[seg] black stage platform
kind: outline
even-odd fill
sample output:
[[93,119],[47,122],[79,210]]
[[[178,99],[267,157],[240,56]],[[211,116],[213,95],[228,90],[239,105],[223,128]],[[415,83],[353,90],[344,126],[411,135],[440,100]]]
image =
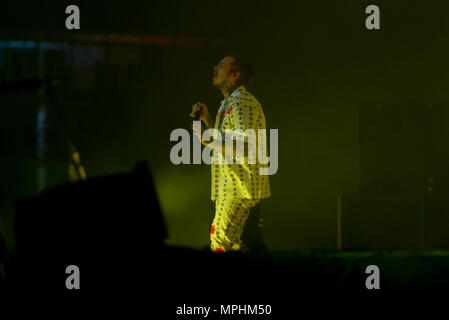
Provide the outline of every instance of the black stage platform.
[[[333,296],[337,299],[348,297],[399,297],[410,294],[424,297],[446,295],[449,291],[449,251],[340,251],[322,251],[318,250],[282,252],[271,252],[261,255],[235,253],[215,254],[208,251],[162,245],[138,251],[131,249],[127,252],[113,252],[112,250],[87,252],[76,259],[69,259],[63,255],[47,253],[34,257],[36,262],[30,269],[30,259],[18,260],[14,266],[9,266],[9,276],[2,287],[23,293],[44,293],[53,296],[88,295],[103,295],[117,297],[154,293],[163,298],[178,303],[184,301],[218,303],[222,301],[239,300],[248,303],[255,303],[260,299],[267,301],[276,301],[283,297],[288,300],[305,295]],[[81,287],[79,293],[65,289],[65,267],[74,263],[80,268],[81,280]],[[367,289],[366,282],[371,273],[366,270],[371,264],[379,267],[379,279],[380,289]]]
[[[14,277],[9,277],[2,287],[15,301],[24,306],[36,303],[42,307],[62,307],[78,314],[94,311],[103,315],[124,312],[129,319],[145,315],[153,319],[194,319],[205,318],[204,314],[180,314],[176,312],[193,312],[192,308],[202,306],[209,308],[208,319],[288,319],[342,317],[346,319],[377,318],[387,316],[410,317],[421,312],[427,316],[444,311],[449,290],[449,252],[362,251],[358,252],[315,251],[273,252],[263,256],[256,256],[237,254],[218,254],[179,247],[163,247],[127,255],[106,256],[100,253],[84,257],[76,263],[80,269],[80,290],[66,290],[65,285],[66,275],[64,271],[67,265],[74,262],[62,259],[40,260],[32,267],[28,264],[15,267]],[[380,289],[367,290],[365,283],[368,276],[365,272],[367,265],[378,265],[380,272]],[[258,314],[248,314],[250,309],[257,305]],[[260,314],[261,310],[269,310],[270,315]]]
[[[4,265],[5,279],[0,282],[1,289],[20,301],[42,299],[46,301],[64,301],[73,306],[76,301],[84,300],[95,304],[101,300],[108,302],[102,307],[108,311],[125,306],[125,301],[130,301],[134,307],[126,310],[140,309],[163,312],[161,319],[175,317],[179,306],[205,304],[219,308],[223,305],[271,305],[276,318],[286,319],[311,311],[317,315],[361,315],[353,308],[361,307],[371,314],[384,310],[385,305],[400,312],[414,312],[416,307],[435,309],[449,293],[449,251],[383,251],[363,250],[355,251],[311,250],[287,252],[271,252],[261,255],[237,253],[214,254],[207,249],[203,250],[165,245],[166,231],[164,219],[157,200],[149,170],[146,166],[137,166],[133,173],[99,178],[47,190],[36,197],[17,201],[15,220],[16,232],[16,252]],[[66,286],[66,267],[74,264],[80,269],[80,290],[68,290]],[[367,266],[377,266],[379,273],[379,289],[368,289],[366,283],[371,274],[367,272]]]

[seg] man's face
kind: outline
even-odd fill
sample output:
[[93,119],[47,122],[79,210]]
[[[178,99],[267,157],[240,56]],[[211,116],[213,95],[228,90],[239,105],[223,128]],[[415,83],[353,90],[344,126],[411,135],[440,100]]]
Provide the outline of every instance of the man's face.
[[214,68],[214,75],[212,84],[216,87],[221,88],[228,88],[232,87],[235,83],[238,77],[238,73],[232,73],[230,72],[232,64],[234,58],[229,56],[225,56]]

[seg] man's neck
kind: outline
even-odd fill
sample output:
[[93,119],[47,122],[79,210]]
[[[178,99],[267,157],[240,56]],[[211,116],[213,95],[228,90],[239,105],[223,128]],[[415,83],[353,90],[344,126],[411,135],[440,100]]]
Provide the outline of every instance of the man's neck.
[[226,88],[220,88],[220,90],[225,99],[227,99],[230,94]]
[[226,87],[220,88],[221,91],[225,99],[226,99],[240,86],[233,86],[231,87]]

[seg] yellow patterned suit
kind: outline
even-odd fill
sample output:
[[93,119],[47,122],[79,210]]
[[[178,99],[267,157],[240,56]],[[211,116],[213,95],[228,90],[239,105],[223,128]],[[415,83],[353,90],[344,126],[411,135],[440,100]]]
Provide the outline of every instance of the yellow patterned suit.
[[[271,196],[269,176],[260,174],[260,168],[266,167],[265,163],[261,165],[258,160],[254,165],[246,157],[242,163],[224,163],[224,147],[223,154],[214,156],[222,157],[221,163],[211,162],[211,198],[215,203],[215,216],[210,231],[211,250],[215,252],[223,252],[233,250],[241,250],[245,247],[240,238],[251,208],[258,204],[260,200]],[[260,103],[244,86],[240,86],[227,98],[222,101],[216,117],[215,128],[224,138],[226,130],[232,130],[241,129],[241,134],[246,143],[251,141],[245,134],[246,129],[254,129],[257,134],[257,129],[266,129],[266,120]],[[253,151],[256,151],[257,143],[249,144],[254,147]]]

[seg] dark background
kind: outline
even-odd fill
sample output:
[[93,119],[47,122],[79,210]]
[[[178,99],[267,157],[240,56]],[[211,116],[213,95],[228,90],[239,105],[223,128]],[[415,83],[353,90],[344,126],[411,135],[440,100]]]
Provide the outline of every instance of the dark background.
[[[279,170],[271,179],[272,197],[264,203],[265,239],[270,250],[313,249],[334,249],[337,245],[337,195],[357,193],[360,189],[359,146],[359,107],[363,105],[445,104],[448,100],[449,66],[449,26],[447,1],[229,1],[100,1],[5,3],[0,7],[0,82],[40,75],[47,77],[68,76],[74,80],[55,89],[57,99],[63,106],[63,113],[90,177],[131,170],[136,161],[144,159],[150,164],[169,231],[168,243],[200,248],[207,245],[209,224],[214,209],[210,197],[210,168],[205,165],[173,165],[170,161],[170,133],[174,128],[190,128],[189,114],[193,103],[203,101],[214,113],[218,108],[221,95],[211,84],[213,66],[228,53],[243,55],[256,65],[257,73],[250,89],[261,102],[267,119],[267,127],[279,129]],[[15,198],[37,194],[37,166],[43,163],[47,168],[46,188],[67,182],[68,149],[52,111],[48,109],[46,161],[38,162],[36,158],[36,121],[39,102],[39,92],[0,94],[1,144],[1,223],[11,251],[13,247],[12,215]],[[81,12],[81,30],[65,30],[65,6],[77,3]],[[378,4],[381,14],[381,30],[365,29],[365,8],[370,4]],[[432,158],[424,164],[418,158],[405,156],[404,162],[411,168],[431,165]],[[423,155],[420,142],[407,146],[416,155]],[[135,36],[146,37],[148,43],[143,43]],[[432,178],[444,178],[439,171]],[[448,144],[441,139],[441,150]],[[39,71],[39,58],[44,60]]]

